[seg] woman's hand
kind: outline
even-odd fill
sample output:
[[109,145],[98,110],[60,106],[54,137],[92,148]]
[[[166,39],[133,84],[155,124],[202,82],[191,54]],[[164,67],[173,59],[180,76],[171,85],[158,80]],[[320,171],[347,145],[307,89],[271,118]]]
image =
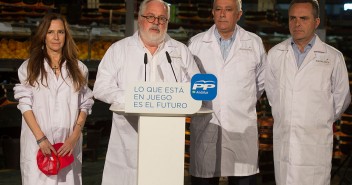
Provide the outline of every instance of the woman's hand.
[[39,143],[40,150],[42,151],[43,155],[47,155],[45,156],[51,155],[51,152],[54,152],[55,155],[57,155],[57,153],[53,146],[52,145],[49,141],[50,140],[47,139],[43,140],[43,141]]
[[76,122],[72,133],[67,139],[57,152],[59,157],[72,154],[77,142],[81,136],[81,132],[83,128],[87,115],[84,111],[81,111],[79,114]]
[[75,147],[80,137],[80,133],[82,132],[79,132],[79,134],[74,133],[68,138],[67,139],[64,143],[59,149],[57,152],[59,157],[65,156],[68,155],[70,156],[72,154]]

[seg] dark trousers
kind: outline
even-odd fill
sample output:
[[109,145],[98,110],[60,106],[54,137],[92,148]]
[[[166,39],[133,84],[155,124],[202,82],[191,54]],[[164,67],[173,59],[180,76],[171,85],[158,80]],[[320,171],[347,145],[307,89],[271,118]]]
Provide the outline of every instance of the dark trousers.
[[[228,179],[228,185],[256,185],[257,183],[256,175],[252,175],[250,176],[229,176]],[[219,185],[219,177],[209,178],[203,178],[191,176],[191,184],[194,185]]]

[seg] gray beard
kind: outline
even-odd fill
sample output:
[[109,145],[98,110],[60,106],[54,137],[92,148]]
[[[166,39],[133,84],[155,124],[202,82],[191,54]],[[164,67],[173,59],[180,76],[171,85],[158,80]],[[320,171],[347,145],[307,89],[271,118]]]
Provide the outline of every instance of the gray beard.
[[150,45],[154,45],[157,46],[164,41],[166,34],[166,32],[162,33],[158,34],[160,35],[155,35],[149,34],[141,30],[140,31],[141,38]]

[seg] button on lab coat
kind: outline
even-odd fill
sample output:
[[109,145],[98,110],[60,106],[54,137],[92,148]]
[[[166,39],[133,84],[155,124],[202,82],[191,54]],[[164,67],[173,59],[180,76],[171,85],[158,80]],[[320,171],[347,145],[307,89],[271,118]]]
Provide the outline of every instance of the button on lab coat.
[[317,36],[314,45],[307,55],[299,69],[297,66],[293,50],[291,46],[291,38],[286,40],[272,48],[269,52],[268,57],[268,63],[265,88],[272,107],[272,113],[274,117],[273,145],[274,149],[275,176],[277,185],[326,185],[330,184],[331,161],[332,157],[333,141],[333,122],[337,120],[350,103],[350,96],[348,75],[343,55],[336,49],[322,42]]
[[[174,71],[178,82],[188,82],[192,76],[199,71],[189,50],[185,45],[173,39],[166,35],[165,42],[161,44],[157,51],[153,56],[147,51],[139,37],[138,31],[132,36],[126,38],[115,43],[108,49],[99,66],[96,80],[93,91],[96,98],[109,104],[124,104],[125,90],[131,83],[145,81],[145,72],[147,77],[147,81],[164,82],[174,82],[176,81],[170,65],[166,57],[165,50],[170,54]],[[136,185],[137,177],[137,165],[138,117],[134,116],[124,116],[114,113],[112,127],[104,169],[102,185]],[[146,67],[144,63],[144,54],[148,53],[148,62]],[[162,132],[162,130],[156,130],[156,132]]]
[[[28,61],[25,61],[20,67],[18,71],[19,79],[21,83],[14,86],[15,97],[19,102],[18,107],[22,113],[32,110],[39,126],[48,139],[53,144],[58,143],[62,143],[71,135],[80,111],[90,112],[94,102],[92,91],[85,85],[80,91],[76,91],[69,77],[66,68],[66,61],[61,68],[62,75],[57,78],[53,71],[47,62],[44,62],[44,66],[48,74],[48,87],[43,86],[38,79],[39,85],[33,87],[26,83]],[[36,142],[36,139],[24,119],[22,117],[22,123],[20,143],[21,150],[20,157],[21,173],[23,185],[55,185],[60,184],[65,185],[78,184],[82,184],[81,175],[82,153],[82,136],[78,141],[73,151],[74,161],[71,165],[59,171],[58,175],[47,176],[38,169],[36,157],[39,147]],[[79,61],[78,65],[88,81],[88,69],[83,63]]]
[[261,95],[264,89],[264,71],[266,57],[266,53],[263,46],[262,40],[254,34],[246,31],[237,25],[236,28],[237,32],[235,40],[225,61],[221,54],[220,47],[214,34],[215,26],[212,26],[208,31],[198,34],[190,40],[189,48],[199,64],[201,72],[213,74],[217,77],[218,83],[217,97],[212,101],[204,102],[204,106],[214,110],[214,113],[206,116],[192,118],[191,129],[191,137],[190,172],[193,176],[209,178],[209,177],[230,176],[245,176],[252,175],[258,172],[258,136],[257,123],[256,104],[257,100]]

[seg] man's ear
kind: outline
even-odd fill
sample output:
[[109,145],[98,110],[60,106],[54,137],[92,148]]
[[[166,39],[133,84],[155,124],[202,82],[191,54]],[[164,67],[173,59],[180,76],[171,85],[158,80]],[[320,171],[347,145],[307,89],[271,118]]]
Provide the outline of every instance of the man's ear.
[[243,13],[242,11],[239,11],[237,17],[237,21],[239,21]]
[[320,18],[316,18],[315,21],[315,29],[317,29],[320,23]]

